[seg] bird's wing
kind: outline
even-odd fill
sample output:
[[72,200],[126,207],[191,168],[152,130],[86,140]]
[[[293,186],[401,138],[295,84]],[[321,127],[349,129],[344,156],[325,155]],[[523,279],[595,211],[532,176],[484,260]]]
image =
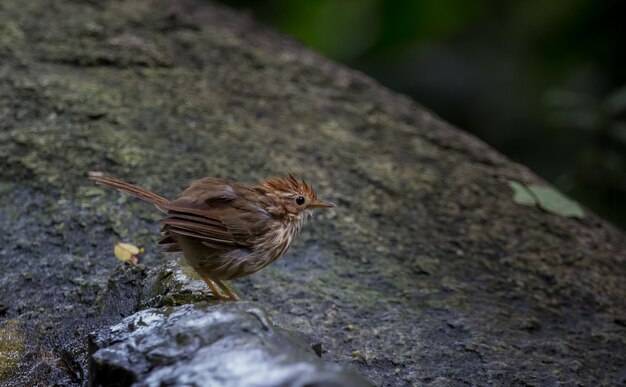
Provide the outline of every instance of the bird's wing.
[[207,179],[199,181],[205,185],[199,188],[193,184],[176,200],[162,206],[169,212],[167,216],[161,220],[165,237],[158,242],[171,245],[165,249],[176,252],[179,248],[175,241],[175,236],[185,236],[195,238],[208,247],[218,249],[249,248],[253,246],[256,237],[265,232],[266,221],[269,216],[258,204],[263,199],[258,192],[232,181],[212,179]]

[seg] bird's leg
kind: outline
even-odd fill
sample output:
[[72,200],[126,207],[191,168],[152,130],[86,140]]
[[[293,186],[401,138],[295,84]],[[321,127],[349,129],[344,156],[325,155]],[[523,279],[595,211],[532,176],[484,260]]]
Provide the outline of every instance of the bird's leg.
[[208,286],[210,289],[213,296],[217,299],[221,299],[222,297],[218,290],[213,282],[214,280],[201,274],[200,275],[201,277]]
[[214,281],[228,296],[232,301],[238,301],[239,299],[239,297],[233,292],[224,284],[219,280],[216,279],[212,281]]

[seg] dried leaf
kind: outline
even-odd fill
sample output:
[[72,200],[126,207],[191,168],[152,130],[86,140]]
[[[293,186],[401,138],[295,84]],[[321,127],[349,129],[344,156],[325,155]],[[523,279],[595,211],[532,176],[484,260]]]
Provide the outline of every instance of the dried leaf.
[[139,261],[139,255],[145,250],[142,248],[138,248],[137,246],[127,243],[117,242],[115,243],[114,252],[115,256],[121,261],[126,262],[130,262],[133,264],[137,264]]
[[531,192],[526,187],[526,186],[519,182],[515,181],[509,181],[508,184],[512,188],[514,192],[514,196],[513,200],[517,203],[522,205],[533,206],[537,203]]

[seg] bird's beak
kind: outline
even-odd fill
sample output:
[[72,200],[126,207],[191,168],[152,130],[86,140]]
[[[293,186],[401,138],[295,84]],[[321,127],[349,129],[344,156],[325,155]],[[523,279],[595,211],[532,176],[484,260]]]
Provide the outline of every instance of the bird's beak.
[[315,201],[308,206],[311,208],[327,208],[336,207],[336,204],[332,202],[328,201]]

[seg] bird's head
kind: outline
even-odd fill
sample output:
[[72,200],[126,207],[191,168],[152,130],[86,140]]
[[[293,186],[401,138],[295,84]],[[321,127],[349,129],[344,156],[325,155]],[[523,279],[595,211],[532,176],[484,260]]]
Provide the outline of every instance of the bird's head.
[[256,187],[264,193],[277,205],[287,218],[294,218],[301,221],[314,209],[336,207],[334,203],[327,201],[318,200],[314,190],[304,180],[298,181],[290,172],[287,178],[279,177],[274,177],[263,181],[261,185]]

